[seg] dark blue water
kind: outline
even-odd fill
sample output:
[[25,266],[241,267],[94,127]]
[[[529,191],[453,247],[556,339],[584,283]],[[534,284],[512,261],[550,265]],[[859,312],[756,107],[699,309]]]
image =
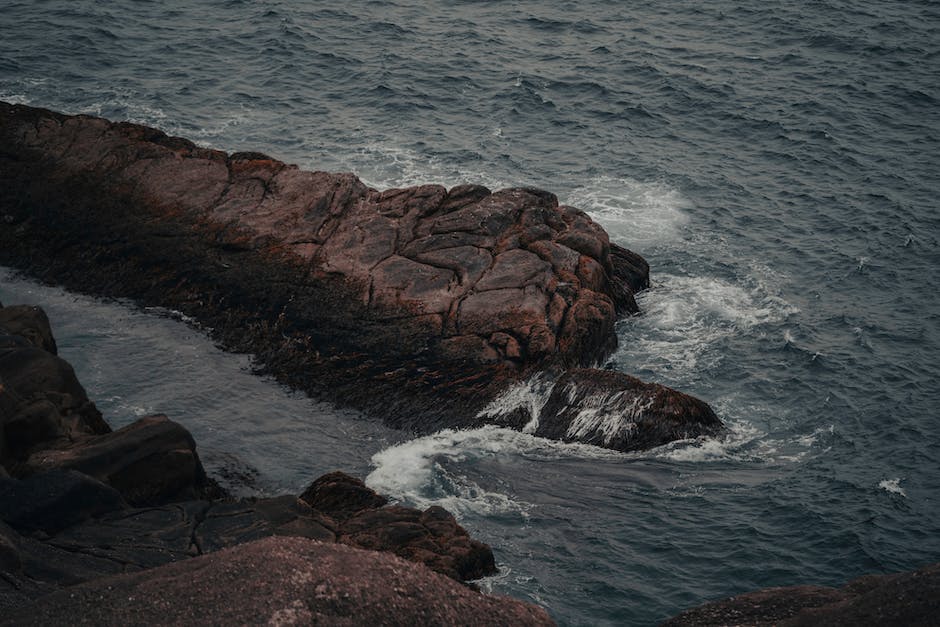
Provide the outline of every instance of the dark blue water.
[[[333,466],[368,475],[370,484],[413,504],[440,503],[456,511],[467,528],[493,545],[504,572],[485,586],[542,604],[563,624],[649,624],[704,600],[759,587],[810,582],[836,584],[863,573],[907,569],[940,558],[940,8],[932,2],[816,2],[771,6],[763,2],[353,2],[343,5],[299,2],[0,2],[0,99],[143,122],[224,150],[260,150],[311,169],[350,170],[379,188],[423,182],[542,185],[593,214],[617,241],[648,257],[655,285],[639,299],[644,315],[621,322],[615,367],[695,393],[710,402],[733,430],[726,438],[683,443],[632,457],[491,428],[407,441],[369,421],[317,405],[246,373],[244,358],[219,353],[199,333],[167,318],[0,277],[0,300],[36,299],[50,306],[68,356],[114,423],[131,421],[139,409],[169,412],[192,428],[212,468],[241,464],[259,492],[293,489]],[[130,343],[153,351],[127,361]]]

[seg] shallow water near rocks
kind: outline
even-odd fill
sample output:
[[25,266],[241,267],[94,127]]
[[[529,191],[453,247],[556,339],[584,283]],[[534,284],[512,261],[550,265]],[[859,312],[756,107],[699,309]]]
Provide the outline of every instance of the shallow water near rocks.
[[318,474],[338,468],[367,477],[371,486],[417,506],[438,503],[454,511],[473,534],[492,544],[503,571],[483,587],[542,604],[563,624],[651,624],[702,601],[759,587],[803,583],[837,584],[863,573],[908,569],[940,559],[940,292],[936,269],[940,264],[940,92],[940,13],[934,3],[756,3],[600,2],[355,2],[333,9],[289,0],[268,2],[217,1],[198,3],[9,2],[0,14],[0,99],[142,122],[225,150],[260,150],[310,169],[351,170],[378,188],[430,182],[541,186],[591,213],[618,242],[644,255],[652,265],[653,287],[638,298],[643,314],[621,321],[611,366],[697,395],[710,402],[730,428],[727,437],[675,444],[634,456],[560,444],[493,427],[412,439],[359,416],[316,404],[250,372],[248,358],[219,352],[202,333],[166,313],[84,298],[0,274],[0,300],[47,306],[63,353],[113,425],[124,425],[143,413],[163,411],[192,429],[208,466],[244,493],[296,492]]

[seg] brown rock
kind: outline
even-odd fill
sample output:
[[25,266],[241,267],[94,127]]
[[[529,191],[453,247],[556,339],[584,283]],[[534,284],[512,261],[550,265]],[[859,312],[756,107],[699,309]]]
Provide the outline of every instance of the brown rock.
[[[267,372],[311,393],[381,415],[390,425],[423,431],[476,424],[479,410],[510,383],[539,369],[596,364],[616,347],[616,316],[638,311],[633,294],[648,285],[648,268],[641,257],[612,244],[603,229],[577,208],[559,206],[554,194],[526,187],[491,192],[481,186],[460,186],[449,190],[433,185],[381,191],[370,189],[350,173],[305,172],[257,153],[224,154],[147,127],[0,103],[0,213],[11,216],[15,227],[0,226],[0,263],[11,264],[76,289],[183,310],[213,330],[222,345],[254,354]],[[491,343],[495,333],[514,340]]]
[[574,369],[566,372],[556,381],[548,400],[541,411],[536,435],[566,441],[577,441],[622,451],[643,450],[676,440],[719,433],[722,424],[709,407],[699,400],[661,385],[644,383],[635,378],[615,371],[587,369]]
[[940,562],[911,572],[883,575],[872,575],[855,579],[839,589],[816,586],[796,586],[764,589],[709,603],[687,611],[662,623],[670,627],[691,626],[700,627],[715,625],[794,626],[828,625],[849,627],[860,626],[901,625],[926,627],[936,625],[940,610]]
[[208,555],[144,571],[106,578],[50,594],[1,618],[2,624],[29,625],[85,624],[106,625],[149,624],[313,624],[352,625],[373,624],[430,625],[476,624],[484,625],[549,625],[554,623],[542,609],[512,599],[486,596],[430,571],[393,556],[299,538],[268,538]]
[[24,305],[0,307],[0,334],[16,335],[25,338],[33,345],[55,355],[57,354],[57,349],[48,318],[44,311],[39,307]]
[[378,494],[366,486],[364,482],[339,471],[335,471],[322,476],[314,481],[299,497],[311,507],[338,520],[345,520],[363,510],[372,509],[384,506],[388,502],[387,498]]
[[[106,433],[110,431],[94,404],[90,402],[70,365],[55,355],[35,346],[20,336],[0,336],[0,463],[16,475],[16,463],[23,460],[33,451],[64,443],[89,435]],[[7,311],[14,308],[8,307],[1,311]]]
[[152,505],[197,497],[207,485],[206,475],[196,452],[194,439],[185,428],[161,414],[143,418],[115,432],[97,437],[84,439],[62,448],[39,451],[30,456],[25,465],[25,473],[37,473],[55,469],[74,469],[100,480],[114,487],[133,505]]
[[459,581],[477,579],[497,572],[491,548],[485,544],[471,539],[467,533],[446,510],[438,507],[431,507],[423,513],[414,509],[397,506],[389,506],[382,508],[362,511],[341,524],[337,541],[353,546],[366,549],[391,552],[404,558],[424,564],[433,570]]

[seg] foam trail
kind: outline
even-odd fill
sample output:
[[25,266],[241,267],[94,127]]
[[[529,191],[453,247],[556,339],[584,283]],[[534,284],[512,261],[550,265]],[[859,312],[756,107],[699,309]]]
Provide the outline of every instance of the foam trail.
[[407,187],[434,183],[450,188],[457,185],[469,183],[484,185],[492,190],[496,190],[510,186],[506,181],[484,171],[470,170],[439,158],[406,148],[377,143],[369,143],[344,159],[343,167],[356,173],[366,185],[379,189]]
[[679,237],[682,228],[689,220],[686,211],[691,204],[676,190],[662,183],[646,183],[627,178],[599,177],[590,181],[587,185],[575,189],[567,196],[566,203],[585,210],[607,230],[613,240],[641,250]]
[[637,301],[644,315],[627,319],[622,323],[629,331],[630,341],[624,342],[614,357],[614,362],[630,364],[632,368],[642,368],[666,374],[680,385],[704,369],[717,364],[722,357],[721,342],[765,324],[781,322],[798,310],[787,302],[766,292],[761,286],[738,285],[718,278],[661,275],[650,289],[637,295]]
[[524,455],[528,458],[552,460],[564,456],[612,460],[627,459],[627,455],[606,449],[582,444],[568,444],[537,437],[514,430],[490,425],[479,428],[461,431],[448,429],[387,448],[372,456],[373,470],[366,479],[366,483],[375,490],[422,508],[438,504],[459,515],[470,512],[483,515],[514,513],[524,516],[531,505],[515,499],[510,495],[483,489],[469,477],[452,472],[448,469],[458,462],[464,468],[472,467],[474,462],[489,459]]
[[539,417],[543,408],[547,402],[554,386],[554,381],[545,373],[539,373],[526,380],[514,384],[505,390],[478,413],[476,417],[499,421],[500,418],[508,417],[518,410],[524,410],[528,412],[529,420],[521,430],[525,433],[534,433],[539,426]]
[[879,482],[878,487],[890,493],[897,494],[906,498],[906,493],[904,489],[900,487],[901,478],[895,478],[893,479],[886,479]]

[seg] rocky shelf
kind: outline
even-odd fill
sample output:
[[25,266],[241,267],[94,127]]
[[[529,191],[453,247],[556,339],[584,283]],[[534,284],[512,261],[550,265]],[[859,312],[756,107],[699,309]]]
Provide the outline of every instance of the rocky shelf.
[[[718,432],[722,424],[705,402],[659,385],[645,384],[623,373],[592,369],[614,350],[616,318],[638,312],[634,294],[648,286],[648,265],[639,255],[611,243],[605,231],[580,210],[560,205],[553,193],[527,188],[492,191],[472,184],[448,189],[435,185],[380,191],[367,187],[353,175],[304,171],[258,153],[225,154],[144,126],[0,103],[0,263],[76,290],[180,310],[198,321],[229,349],[252,353],[261,369],[310,394],[375,415],[390,425],[426,434],[444,427],[468,427],[491,423],[527,428],[540,435],[628,451]],[[559,387],[536,416],[519,406],[496,412],[501,395],[536,375]]]
[[300,495],[233,500],[204,471],[192,437],[181,425],[161,415],[146,417],[113,432],[77,380],[72,368],[56,354],[56,344],[45,313],[35,306],[0,306],[0,624],[136,624],[158,622],[306,623],[361,624],[389,610],[400,624],[471,622],[485,623],[552,624],[544,610],[512,599],[486,596],[458,583],[497,573],[491,547],[472,539],[448,511],[434,506],[422,511],[392,504],[355,478],[336,471],[318,478]]

